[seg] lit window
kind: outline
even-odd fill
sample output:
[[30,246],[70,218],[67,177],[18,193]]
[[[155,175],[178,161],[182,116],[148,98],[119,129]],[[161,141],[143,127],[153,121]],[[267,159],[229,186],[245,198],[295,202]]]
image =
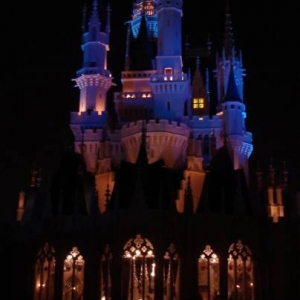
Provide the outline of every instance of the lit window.
[[242,244],[240,240],[231,245],[228,251],[227,265],[228,281],[228,292],[229,298],[233,297],[235,299],[242,299],[240,300],[252,299],[254,300],[254,280],[253,263],[251,257],[251,252],[247,246]]
[[124,289],[122,289],[123,299],[130,299],[134,300],[143,299],[143,295],[147,295],[147,299],[154,299],[155,285],[155,280],[156,266],[155,262],[154,249],[152,243],[148,239],[144,238],[138,233],[135,238],[129,239],[123,248],[122,276],[121,277],[123,282],[122,285]]
[[101,296],[100,298],[104,300],[110,300],[111,298],[111,281],[112,283],[111,276],[111,269],[112,253],[109,245],[106,245],[103,252],[102,257],[101,255],[100,272],[101,276],[100,277],[100,290]]
[[170,67],[168,67],[164,69],[164,74],[169,75],[173,74],[173,69]]
[[55,256],[54,248],[46,243],[43,248],[39,251],[37,259],[35,266],[35,281],[34,300],[50,299],[54,299],[54,289],[55,267],[55,259],[54,254]]
[[82,299],[83,295],[84,283],[84,266],[85,262],[79,252],[76,246],[72,248],[72,249],[64,261],[63,285],[63,299]]
[[199,292],[204,300],[205,299],[212,300],[219,296],[220,283],[219,280],[220,275],[219,274],[219,259],[217,255],[211,248],[208,244],[198,258],[198,286]]
[[193,98],[193,108],[196,109],[203,109],[204,107],[204,98]]
[[178,297],[180,290],[179,281],[180,265],[179,256],[176,249],[172,243],[171,243],[164,255],[164,269],[163,267],[164,273],[163,271],[164,287],[165,291],[164,296],[164,300],[171,299],[178,299]]

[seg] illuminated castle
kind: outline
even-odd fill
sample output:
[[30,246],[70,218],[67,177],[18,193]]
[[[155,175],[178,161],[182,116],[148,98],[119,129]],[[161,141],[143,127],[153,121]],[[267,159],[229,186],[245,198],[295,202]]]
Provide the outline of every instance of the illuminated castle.
[[[127,22],[127,35],[125,51],[125,66],[121,74],[121,88],[110,98],[108,93],[115,83],[107,62],[110,48],[110,18],[113,11],[107,6],[105,25],[100,20],[97,1],[94,0],[89,14],[84,10],[82,42],[83,63],[73,79],[80,91],[78,111],[71,113],[70,126],[74,135],[74,142],[67,150],[59,168],[48,186],[43,182],[37,168],[33,168],[30,190],[20,193],[17,215],[17,227],[13,237],[15,263],[23,266],[15,278],[26,278],[17,290],[12,291],[12,299],[49,300],[55,299],[106,300],[181,300],[200,299],[285,300],[288,296],[290,277],[299,278],[296,267],[287,267],[286,255],[294,253],[291,240],[285,235],[290,222],[291,213],[285,204],[289,195],[287,191],[287,171],[283,169],[282,178],[277,178],[275,170],[271,164],[266,189],[262,181],[262,173],[257,171],[258,191],[251,193],[248,161],[253,149],[251,132],[246,129],[246,108],[243,89],[244,70],[241,53],[236,50],[232,37],[231,18],[228,5],[225,12],[224,43],[213,64],[208,50],[206,56],[187,57],[188,53],[182,53],[182,0],[153,0],[135,1],[131,20]],[[192,61],[191,66],[184,66],[184,61]],[[299,220],[294,229],[298,235]]]

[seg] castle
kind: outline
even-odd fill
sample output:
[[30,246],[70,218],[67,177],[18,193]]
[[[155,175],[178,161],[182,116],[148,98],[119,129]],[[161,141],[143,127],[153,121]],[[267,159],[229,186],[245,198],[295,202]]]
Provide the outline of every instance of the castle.
[[236,49],[233,38],[229,5],[224,10],[223,46],[214,58],[208,43],[204,53],[191,56],[187,45],[184,53],[182,30],[183,0],[134,0],[132,18],[127,23],[127,34],[125,52],[125,65],[121,74],[121,89],[109,97],[109,93],[116,84],[110,71],[107,58],[110,50],[111,8],[107,5],[105,23],[100,20],[97,0],[92,0],[91,9],[84,9],[81,47],[84,60],[73,81],[79,90],[79,111],[71,112],[70,125],[74,138],[50,183],[43,183],[38,167],[32,169],[30,188],[19,195],[16,223],[8,253],[13,259],[14,272],[10,275],[18,285],[18,289],[10,288],[11,299],[46,300],[197,300],[233,299],[238,300],[285,300],[294,295],[300,296],[299,284],[300,218],[294,210],[288,187],[287,171],[284,167],[279,177],[271,163],[268,173],[268,180],[264,183],[262,171],[256,170],[256,191],[250,189],[252,178],[249,174],[249,159],[253,150],[252,135],[246,128],[246,105],[244,101],[243,80],[245,73],[241,52]]

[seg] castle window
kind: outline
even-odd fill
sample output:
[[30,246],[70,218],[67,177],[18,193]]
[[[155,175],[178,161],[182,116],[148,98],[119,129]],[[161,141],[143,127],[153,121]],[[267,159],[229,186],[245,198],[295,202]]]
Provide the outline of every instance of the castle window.
[[122,276],[121,274],[122,282],[122,299],[132,300],[145,299],[154,299],[155,291],[155,284],[156,266],[154,258],[154,249],[152,243],[148,239],[144,238],[138,233],[135,238],[129,239],[123,248],[122,265]]
[[166,252],[165,251],[164,260],[163,276],[164,284],[164,300],[172,299],[177,300],[175,299],[179,299],[180,286],[179,285],[179,272],[180,274],[179,265],[180,265],[179,260],[179,256],[176,249],[172,243],[171,243]]
[[46,243],[43,248],[39,251],[36,262],[35,267],[35,279],[34,296],[34,300],[41,300],[45,299],[54,300],[54,290],[55,268],[55,252],[53,247]]
[[244,300],[251,299],[255,300],[254,293],[254,277],[252,257],[251,252],[248,247],[239,240],[231,245],[228,251],[227,265],[228,283],[228,291],[229,299],[239,299]]
[[84,281],[84,268],[85,262],[82,256],[78,250],[77,247],[73,247],[72,249],[64,261],[63,278],[63,299],[83,299]]
[[193,108],[196,109],[203,109],[204,107],[204,98],[193,98]]
[[169,67],[165,67],[167,68],[164,68],[164,74],[168,75],[172,75],[173,73],[173,68]]
[[211,249],[210,245],[206,245],[198,260],[198,286],[199,294],[203,297],[200,299],[215,300],[219,295],[220,285],[219,276],[220,278],[219,263],[219,259],[217,254]]
[[109,245],[106,245],[104,249],[103,253],[101,257],[100,268],[100,291],[101,297],[99,297],[103,300],[107,300],[111,299],[111,267],[112,255],[111,250]]
[[168,100],[167,105],[167,110],[170,111],[170,102]]

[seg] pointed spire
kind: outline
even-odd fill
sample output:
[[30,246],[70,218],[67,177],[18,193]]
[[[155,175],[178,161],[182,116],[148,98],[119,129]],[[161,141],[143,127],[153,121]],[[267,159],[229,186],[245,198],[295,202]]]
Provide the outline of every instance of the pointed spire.
[[138,172],[140,173],[148,164],[147,145],[147,132],[146,123],[144,119],[143,121],[141,131],[141,141],[139,153],[137,158],[137,162]]
[[111,24],[111,8],[109,2],[107,5],[107,15],[106,28],[106,32],[108,36],[110,34]]
[[212,48],[212,44],[210,36],[210,34],[208,34],[206,45],[207,47],[207,53],[210,58]]
[[283,187],[285,190],[288,186],[288,177],[289,173],[287,169],[287,165],[285,160],[284,159],[283,166]]
[[90,28],[94,27],[98,27],[98,32],[100,29],[100,24],[101,24],[98,13],[98,1],[96,0],[93,1],[93,6],[92,13],[90,18],[89,23]]
[[233,57],[232,56],[232,50],[234,47],[234,41],[232,27],[231,15],[229,5],[229,0],[226,0],[226,7],[225,20],[224,39],[224,53],[226,57],[227,58]]
[[33,165],[31,172],[31,178],[30,182],[31,180],[30,186],[33,188],[37,186],[38,171],[36,165],[36,160],[35,162],[34,160]]
[[223,102],[232,101],[242,102],[242,100],[239,94],[236,83],[235,79],[234,70],[233,64],[231,62],[231,66],[230,68],[228,81],[227,88],[225,96],[223,100]]
[[125,57],[125,71],[128,71],[130,68],[130,54],[129,56],[130,50],[130,41],[131,31],[131,27],[130,22],[126,22],[127,28],[126,42]]
[[186,215],[187,216],[193,215],[194,211],[193,206],[193,200],[191,184],[190,176],[188,176],[187,181],[187,185],[185,190],[184,207],[184,212]]
[[270,159],[269,170],[269,185],[270,187],[274,187],[275,183],[275,169],[273,165],[273,158]]
[[85,29],[86,24],[87,8],[86,3],[85,3],[83,8],[82,15],[82,35],[84,34],[86,27]]

